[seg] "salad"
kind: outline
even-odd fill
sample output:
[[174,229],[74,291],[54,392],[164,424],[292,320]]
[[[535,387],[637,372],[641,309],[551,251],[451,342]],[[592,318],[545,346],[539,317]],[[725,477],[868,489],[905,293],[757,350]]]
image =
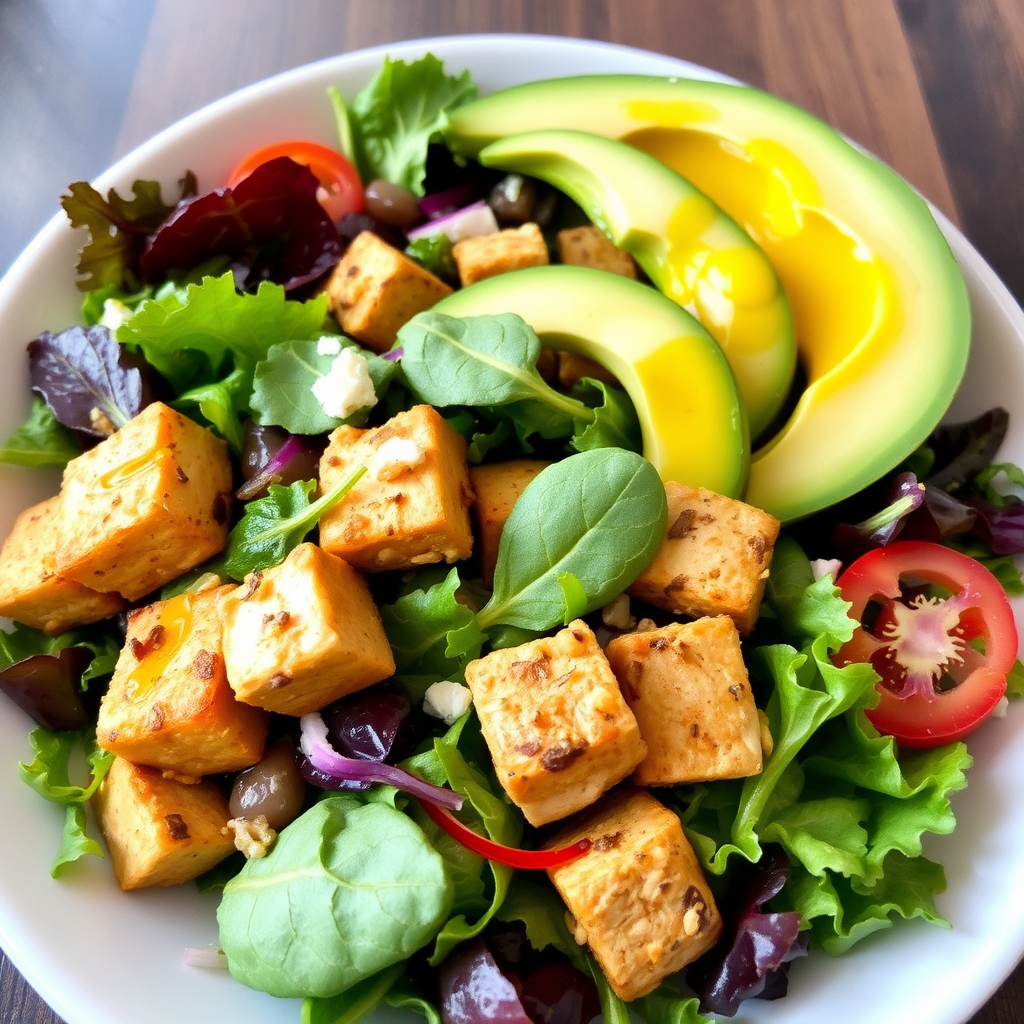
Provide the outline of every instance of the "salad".
[[[787,696],[776,697],[780,704],[768,710],[768,727],[774,747],[766,771],[753,783],[696,785],[672,799],[710,878],[720,877],[733,893],[743,885],[732,873],[738,859],[756,862],[765,872],[751,883],[755,896],[738,914],[743,924],[735,934],[770,933],[778,947],[776,968],[793,956],[797,939],[792,933],[796,914],[819,945],[837,952],[872,930],[889,925],[891,914],[937,918],[930,897],[941,888],[941,870],[918,856],[921,832],[943,831],[952,826],[946,796],[961,785],[968,757],[959,745],[937,747],[934,752],[908,755],[898,764],[891,741],[879,739],[861,724],[851,737],[846,732],[847,711],[864,708],[875,700],[874,674],[864,668],[867,655],[849,656],[850,668],[832,667],[832,656],[854,636],[846,605],[826,577],[814,583],[808,559],[789,539],[777,547],[767,597],[768,614],[757,627],[765,631],[765,641],[746,641],[770,653],[762,655],[763,698],[770,688],[808,702],[805,707],[786,708]],[[259,253],[256,261],[217,276],[218,262],[195,269],[193,279],[181,278],[155,286],[127,287],[125,279],[92,291],[86,306],[87,329],[38,340],[33,356],[46,365],[81,357],[69,355],[73,346],[99,359],[118,389],[113,401],[104,393],[105,406],[95,404],[95,393],[77,413],[60,413],[78,429],[106,437],[108,424],[92,414],[102,408],[111,426],[136,420],[123,415],[133,400],[142,408],[154,408],[129,368],[121,364],[115,350],[104,349],[102,326],[116,316],[122,321],[114,327],[118,340],[129,338],[128,347],[144,351],[148,362],[173,389],[175,401],[241,451],[245,442],[237,394],[245,394],[248,407],[272,421],[260,426],[284,427],[292,437],[322,434],[329,428],[300,429],[290,417],[311,415],[336,420],[318,399],[314,406],[304,396],[314,390],[301,377],[313,363],[313,383],[326,378],[346,342],[335,330],[321,335],[325,310],[315,297],[293,306],[259,279],[282,277],[299,289],[320,278],[338,254],[295,272],[288,248],[272,254],[280,263],[268,270],[266,252]],[[547,619],[538,619],[535,613],[509,614],[510,598],[496,602],[480,591],[474,594],[471,580],[425,568],[415,580],[382,582],[375,595],[383,611],[387,637],[407,694],[431,679],[456,677],[485,645],[500,649],[515,643],[533,643],[533,635],[597,610],[622,590],[621,580],[631,576],[653,557],[654,548],[635,547],[629,552],[640,563],[636,570],[621,567],[622,557],[607,556],[612,568],[596,574],[597,584],[585,579],[582,567],[549,582]],[[399,972],[392,963],[359,978],[341,993],[310,998],[307,1011],[324,1019],[343,1019],[355,1007],[371,1009],[375,999],[427,1008],[424,960],[447,964],[452,976],[470,974],[495,956],[494,948],[474,944],[479,935],[508,943],[513,921],[524,921],[528,941],[526,965],[545,948],[553,947],[585,974],[591,974],[594,965],[560,925],[562,908],[551,900],[551,892],[518,875],[514,879],[500,867],[501,859],[512,855],[486,845],[481,851],[493,861],[474,860],[475,878],[466,869],[467,854],[448,854],[467,876],[463,898],[470,912],[455,916],[437,933],[437,909],[410,951],[410,967]],[[299,542],[330,502],[343,502],[348,489],[359,485],[354,472],[345,475],[317,502],[311,502],[312,487],[302,483],[273,484],[267,498],[252,498],[267,479],[277,477],[303,445],[293,444],[287,454],[256,452],[246,515],[233,528],[226,558],[211,566],[200,557],[192,577],[168,583],[159,597],[169,602],[184,594],[206,594],[204,576],[215,570],[219,579],[244,580],[252,574],[271,570]],[[887,505],[889,514],[859,516],[858,544],[867,533],[869,547],[890,539],[899,523],[906,535],[935,536],[923,514],[915,525],[909,513],[930,508],[923,500],[929,489],[913,488],[925,479],[944,493],[951,479],[970,492],[960,523],[1002,520],[1002,527],[978,527],[977,554],[1000,550],[1001,529],[1012,529],[1013,505],[987,486],[991,461],[1000,426],[997,416],[965,435],[936,437],[921,458],[938,460],[931,464],[915,463],[916,482],[899,481],[904,493],[892,503],[872,495],[862,498],[872,513]],[[629,420],[629,410],[591,377],[588,394],[575,398],[574,415],[562,414],[562,434],[548,421],[528,432],[526,427],[493,415],[484,429],[464,412],[472,403],[452,402],[461,409],[448,421],[481,460],[514,438],[536,447],[530,454],[557,454],[562,476],[553,476],[544,505],[544,492],[533,490],[539,508],[551,507],[552,496],[595,479],[596,453],[608,451],[607,441],[587,449],[583,436],[599,419],[597,410],[605,410],[605,427],[636,447],[636,425]],[[489,765],[478,738],[461,715],[447,732],[435,724],[431,749],[422,749],[404,762],[406,769],[419,778],[450,785],[470,799],[477,814],[468,820],[502,847],[522,850],[517,832],[523,827],[487,776]],[[87,637],[77,633],[49,642],[18,628],[6,642],[13,668],[25,668],[30,659],[45,658],[47,671],[63,661],[63,670],[88,683],[108,675],[120,649],[119,636],[100,630]],[[202,339],[182,354],[180,338],[168,324],[174,316],[198,316],[204,301],[229,321],[232,300],[238,300],[238,320],[244,322],[248,297],[261,306],[255,316],[271,325],[274,338],[287,338],[276,353],[280,365],[217,339],[209,326],[191,326],[189,337]],[[370,790],[374,797],[335,797],[320,801],[301,818],[307,829],[323,829],[316,816],[326,814],[329,805],[354,818],[381,817],[380,831],[398,828],[394,814],[409,811],[439,849],[445,841],[430,801],[408,803],[392,790]],[[364,357],[376,398],[390,414],[413,403],[405,388],[417,395],[415,360],[407,362],[403,343],[398,359]],[[71,454],[70,437],[56,426],[55,406],[75,397],[74,390],[65,388],[63,398],[34,406],[33,418],[7,451],[55,450],[61,459]],[[640,517],[632,510],[628,525],[655,542],[661,539],[664,521],[637,462],[616,456],[607,475],[614,477],[615,462],[626,469],[622,479],[638,480]],[[511,583],[525,550],[536,549],[538,537],[546,541],[544,517],[534,510],[535,531],[529,545],[497,559],[494,589],[520,594],[545,576],[543,571]],[[68,828],[60,863],[90,849],[91,839],[81,830],[83,801],[91,795],[87,791],[60,794],[68,807]],[[638,1006],[642,1014],[656,1020],[671,1006],[697,1013],[698,995],[667,985],[643,996]],[[42,789],[47,788],[67,751],[67,743],[54,741],[51,734],[35,734],[40,755],[33,769]],[[171,207],[150,193],[151,207],[121,239],[129,251],[171,214]],[[413,351],[428,352],[428,342],[442,335],[449,322],[419,319],[400,339]],[[928,563],[913,563],[913,575],[955,592],[959,579],[956,573],[932,580],[926,575],[934,557],[929,540],[923,548],[911,549]],[[825,529],[820,521],[802,525],[798,535],[811,555],[831,555],[838,552],[831,535],[824,546],[812,528]],[[715,1008],[721,1013],[749,990],[780,983],[778,974],[730,984],[727,1001]],[[302,841],[301,830],[284,830],[277,848],[301,859],[314,844]],[[594,972],[606,1016],[622,1014],[621,1005],[599,972]],[[460,101],[469,87],[465,80],[446,80],[436,91]],[[190,352],[201,352],[209,362],[204,365],[228,372],[203,381]],[[963,465],[961,453],[976,448],[979,435],[987,441],[981,461]],[[826,683],[808,687],[799,666],[813,665]],[[617,509],[626,484],[620,482],[605,499],[610,513]],[[302,724],[306,753],[320,749],[315,730]],[[281,186],[274,207],[300,188],[294,176]],[[360,100],[354,102],[352,124],[365,138],[371,134],[360,118]],[[725,958],[718,974],[749,970],[749,963],[738,965]],[[437,348],[419,358],[420,366],[431,369]],[[389,947],[396,949],[409,932],[408,920]],[[269,410],[283,396],[288,396],[289,412]],[[877,810],[864,807],[870,793],[881,793]],[[565,438],[584,450],[565,458]],[[273,846],[268,857],[251,859],[273,871]],[[519,347],[537,359],[528,334]],[[828,528],[850,509],[828,513]],[[602,496],[584,489],[587,508]],[[138,600],[153,592],[147,583],[139,583]],[[920,595],[919,607],[938,602],[933,595]],[[429,251],[420,257],[436,267],[437,252]],[[244,275],[255,294],[235,287]],[[829,824],[827,837],[817,833],[814,822]],[[873,817],[874,836],[867,835],[862,823]],[[252,393],[232,391],[241,378]],[[965,645],[983,635],[982,629],[963,638]],[[466,760],[466,750],[475,749],[480,761]],[[249,447],[266,446],[267,438],[260,435]],[[857,761],[865,756],[873,763],[869,772]],[[352,921],[368,919],[358,909],[352,912]],[[389,64],[387,72],[398,78],[403,71]],[[980,516],[979,502],[996,511]],[[774,897],[771,909],[763,913],[761,903]],[[768,841],[779,842],[788,853],[784,856]],[[96,262],[94,275],[107,269],[103,261]],[[94,761],[99,768],[105,756],[95,751]],[[288,392],[297,379],[305,388]],[[785,874],[789,873],[788,885],[778,892]],[[453,909],[450,903],[439,912],[442,917]],[[945,481],[935,482],[937,472],[946,473]],[[550,968],[538,960],[537,973]],[[563,973],[560,989],[570,988]],[[69,734],[64,721],[55,728]],[[1009,665],[1001,667],[1004,681]],[[842,548],[845,561],[851,548]],[[499,930],[499,920],[510,927]],[[626,526],[617,526],[620,538]]]

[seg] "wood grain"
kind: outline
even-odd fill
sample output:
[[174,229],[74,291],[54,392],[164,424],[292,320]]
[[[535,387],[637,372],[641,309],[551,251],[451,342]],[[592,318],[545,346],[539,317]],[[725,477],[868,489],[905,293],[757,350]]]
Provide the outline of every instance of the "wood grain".
[[[57,197],[68,182],[93,175],[144,139],[210,101],[267,76],[333,54],[409,38],[476,32],[542,33],[609,40],[690,59],[769,90],[811,110],[893,165],[942,210],[955,219],[1020,299],[1024,299],[1024,7],[1020,0],[451,0],[102,0],[72,5],[63,0],[0,0],[0,178],[7,192],[0,202],[0,270],[57,208]],[[0,1024],[61,1024],[5,959],[0,959]],[[1024,1024],[1024,965],[972,1019],[972,1024]]]

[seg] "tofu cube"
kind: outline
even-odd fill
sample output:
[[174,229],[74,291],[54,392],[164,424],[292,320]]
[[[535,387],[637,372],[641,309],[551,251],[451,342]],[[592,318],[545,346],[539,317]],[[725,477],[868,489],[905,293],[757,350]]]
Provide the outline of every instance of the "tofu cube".
[[631,255],[613,244],[602,231],[594,225],[584,225],[560,230],[556,236],[556,244],[560,261],[565,264],[584,266],[624,276],[635,280],[638,276],[636,266]]
[[99,745],[131,761],[189,777],[235,771],[254,765],[261,758],[270,720],[266,711],[238,701],[226,680],[219,604],[235,587],[224,586],[197,593],[187,593],[134,610],[129,615],[126,640],[98,714],[97,737]]
[[117,593],[101,593],[57,574],[55,566],[59,535],[56,528],[59,497],[53,497],[26,510],[19,515],[0,552],[0,614],[53,636],[78,626],[98,621],[118,613],[125,605],[124,599]]
[[56,572],[100,592],[117,592],[133,602],[221,551],[228,537],[232,470],[225,441],[162,403],[152,403],[126,425],[82,455],[72,460],[65,469],[56,526],[59,536],[56,557]]
[[231,816],[227,800],[215,782],[207,780],[191,785],[164,777],[158,769],[136,765],[123,758],[116,758],[91,801],[109,852],[117,883],[124,892],[146,887],[175,885],[198,877],[232,853],[235,849],[233,837],[225,834],[227,822]]
[[712,895],[677,815],[644,790],[628,787],[605,798],[593,811],[550,840],[547,845],[554,849],[589,837],[593,845],[586,855],[547,872],[572,914],[576,941],[588,944],[618,997],[630,1001],[653,991],[664,978],[676,972],[711,948],[721,933],[722,921]]
[[762,766],[759,718],[741,653],[739,632],[729,616],[701,618],[689,624],[675,623],[649,632],[626,634],[610,640],[605,651],[626,700],[636,718],[649,753],[633,774],[637,784],[654,786],[746,777],[760,773]]
[[599,796],[631,773],[646,755],[646,747],[608,663],[590,627],[578,619],[552,637],[543,637],[514,648],[498,649],[468,664],[465,673],[483,734],[491,754],[499,782],[530,823],[537,826],[563,818],[592,804]]
[[704,489],[667,481],[668,521],[666,536],[653,561],[627,590],[631,595],[677,614],[695,617],[727,614],[733,619],[742,635],[750,632],[756,621],[780,524],[772,515],[747,504]]
[[398,414],[379,428],[360,429],[344,425],[333,431],[320,463],[321,490],[328,490],[362,463],[368,470],[345,498],[320,519],[320,545],[363,571],[402,569],[443,561],[450,563],[464,559],[472,553],[473,537],[468,508],[473,500],[466,460],[466,441],[431,406],[421,405]]
[[545,265],[549,262],[548,249],[537,223],[529,222],[517,228],[510,228],[489,234],[463,239],[453,245],[453,254],[459,274],[460,283],[464,286],[495,275],[530,267]]
[[325,287],[331,311],[344,332],[379,354],[391,347],[400,328],[417,314],[429,308],[452,291],[451,287],[416,262],[369,231],[364,231],[355,238],[331,274]]
[[502,531],[516,501],[527,485],[549,462],[538,460],[520,459],[469,467],[469,480],[474,496],[474,509],[479,541],[477,548],[483,582],[488,588],[492,587],[494,570]]
[[244,583],[222,598],[223,644],[228,681],[239,700],[294,717],[315,711],[340,698],[391,676],[396,668],[379,613],[363,577],[341,559],[312,544],[298,545],[279,566],[249,575]]

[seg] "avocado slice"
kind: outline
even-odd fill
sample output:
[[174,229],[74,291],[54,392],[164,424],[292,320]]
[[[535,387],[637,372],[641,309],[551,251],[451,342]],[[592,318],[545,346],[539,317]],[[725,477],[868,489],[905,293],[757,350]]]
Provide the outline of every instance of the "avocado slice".
[[658,160],[626,144],[589,133],[558,129],[513,135],[486,146],[477,157],[482,165],[539,177],[572,197],[614,244],[633,255],[658,289],[695,316],[723,348],[745,405],[751,437],[756,439],[776,416],[788,394],[796,362],[793,324],[785,294],[766,255],[732,219],[676,172]]
[[520,270],[488,278],[451,294],[432,307],[435,311],[458,317],[514,312],[534,328],[546,347],[576,352],[597,360],[615,375],[633,400],[641,427],[644,453],[666,481],[673,480],[735,496],[743,492],[748,462],[747,428],[743,409],[731,371],[721,349],[704,328],[682,308],[648,286],[620,276],[585,267],[554,265]]
[[785,288],[795,320],[797,347],[807,382],[789,420],[753,454],[745,499],[786,521],[799,518],[850,496],[893,468],[926,438],[947,409],[965,371],[970,341],[970,315],[966,286],[948,246],[926,203],[894,172],[806,112],[756,89],[717,82],[636,76],[587,76],[530,83],[486,97],[454,111],[445,137],[456,152],[474,155],[499,138],[534,130],[565,128],[602,134],[640,148],[679,172],[735,219],[766,252]]

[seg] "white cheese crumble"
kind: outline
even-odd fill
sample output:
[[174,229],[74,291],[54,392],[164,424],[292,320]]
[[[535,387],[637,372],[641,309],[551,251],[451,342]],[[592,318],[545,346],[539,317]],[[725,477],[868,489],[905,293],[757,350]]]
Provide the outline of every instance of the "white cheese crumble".
[[102,326],[114,331],[133,316],[133,311],[127,304],[117,299],[109,298],[104,300],[102,313],[98,322]]
[[317,343],[317,355],[338,355],[342,350],[342,346],[340,341],[337,337],[329,336],[322,336]]
[[415,441],[411,439],[393,436],[384,441],[377,450],[373,463],[373,472],[380,480],[390,480],[423,462],[425,455],[424,449]]
[[423,709],[426,714],[442,719],[447,726],[451,726],[468,711],[472,703],[472,695],[468,687],[449,681],[440,681],[429,686],[424,694]]
[[375,405],[377,401],[365,356],[349,348],[342,348],[335,357],[328,372],[313,383],[311,390],[327,415],[340,419],[346,419],[357,411]]

